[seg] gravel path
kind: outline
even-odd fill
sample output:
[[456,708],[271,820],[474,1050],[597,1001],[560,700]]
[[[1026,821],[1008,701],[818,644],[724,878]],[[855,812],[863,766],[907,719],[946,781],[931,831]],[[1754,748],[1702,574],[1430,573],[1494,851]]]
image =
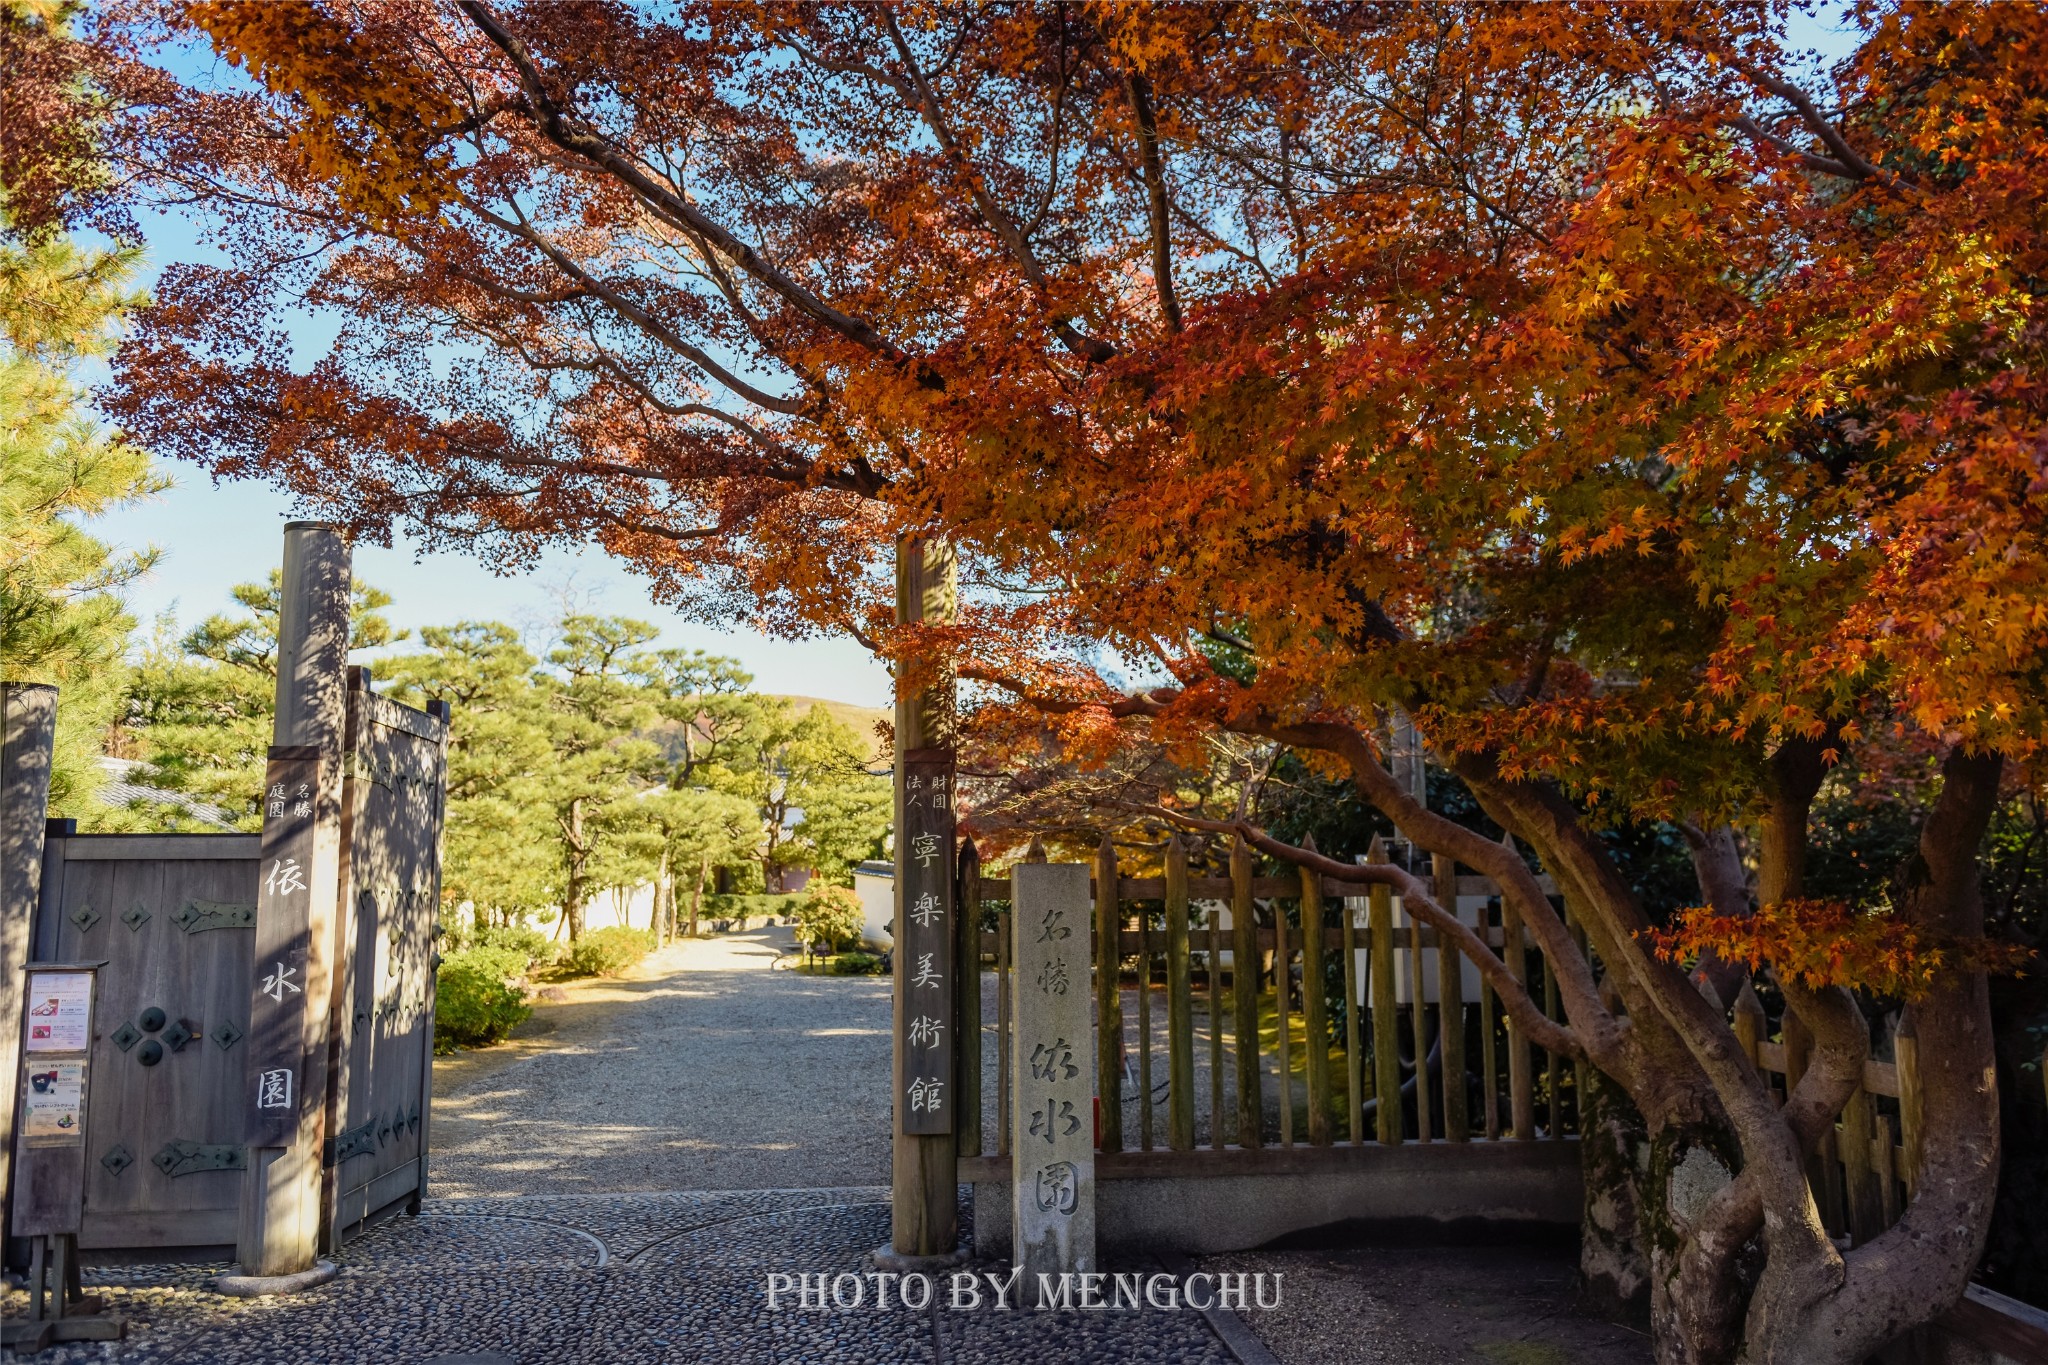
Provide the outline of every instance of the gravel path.
[[793,945],[788,929],[770,928],[741,935],[684,941],[646,959],[624,980],[569,983],[561,1003],[542,1003],[509,1045],[440,1060],[436,1066],[429,1192],[446,1197],[886,1185],[889,1178],[890,982],[880,977],[824,977],[769,969],[778,954]]

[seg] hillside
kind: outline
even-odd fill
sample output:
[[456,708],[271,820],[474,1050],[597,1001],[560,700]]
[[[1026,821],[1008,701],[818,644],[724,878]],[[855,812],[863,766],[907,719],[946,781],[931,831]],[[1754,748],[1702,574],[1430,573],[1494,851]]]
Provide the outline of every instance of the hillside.
[[879,757],[882,741],[876,732],[877,723],[893,723],[893,712],[886,709],[861,706],[846,702],[802,695],[778,694],[802,713],[814,706],[820,706],[834,719],[853,728],[869,745],[870,758]]

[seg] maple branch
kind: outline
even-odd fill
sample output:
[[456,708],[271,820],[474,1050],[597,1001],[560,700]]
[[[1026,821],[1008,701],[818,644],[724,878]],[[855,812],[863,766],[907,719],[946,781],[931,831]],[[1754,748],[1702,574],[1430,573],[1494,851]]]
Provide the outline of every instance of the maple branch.
[[1172,274],[1170,231],[1163,167],[1149,81],[1141,74],[1132,72],[1126,80],[1137,128],[1143,181],[1146,188],[1153,272],[1162,315],[1170,332],[1179,333],[1182,329],[1182,316]]
[[1868,161],[1855,151],[1837,126],[1821,112],[1807,93],[1796,84],[1771,75],[1747,60],[1731,52],[1717,54],[1755,85],[1784,100],[1796,110],[1805,126],[1833,153],[1837,165],[1830,173],[1853,179],[1875,179],[1888,188],[1898,188],[1898,177]]
[[[738,238],[585,121],[564,108],[547,90],[545,78],[524,42],[509,31],[483,0],[459,0],[459,8],[510,61],[535,116],[535,126],[549,142],[607,172],[627,187],[661,219],[713,247],[802,314],[853,343],[896,362],[908,359],[870,324],[832,307],[768,261],[750,244]],[[919,377],[937,379],[924,366],[918,365]]]
[[[968,192],[978,211],[1032,284],[1043,294],[1049,287],[1049,278],[1019,226],[999,205],[969,161],[940,110],[938,100],[888,7],[880,8],[881,20],[916,90],[923,119]],[[1106,341],[1084,335],[1064,318],[1053,318],[1052,331],[1069,350],[1094,363],[1104,363],[1117,355],[1116,348]]]
[[589,272],[543,234],[523,222],[506,218],[474,202],[468,206],[483,220],[533,246],[566,275],[582,284],[598,299],[653,340],[684,357],[724,387],[755,405],[786,415],[802,415],[804,406],[769,394],[734,375],[693,344],[686,341],[647,310]]
[[1522,1035],[1548,1050],[1584,1060],[1588,1052],[1573,1029],[1549,1018],[1474,928],[1438,905],[1423,880],[1391,863],[1350,864],[1283,842],[1243,818],[1218,821],[1160,805],[1129,805],[1125,808],[1151,814],[1190,829],[1219,834],[1235,834],[1265,853],[1335,880],[1366,885],[1386,885],[1402,898],[1404,909],[1437,930],[1440,944],[1448,940],[1473,962],[1495,992]]

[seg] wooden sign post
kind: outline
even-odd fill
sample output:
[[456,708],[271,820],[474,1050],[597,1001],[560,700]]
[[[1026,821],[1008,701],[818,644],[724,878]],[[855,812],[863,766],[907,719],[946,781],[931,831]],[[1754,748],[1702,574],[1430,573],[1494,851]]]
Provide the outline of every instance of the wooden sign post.
[[[44,685],[0,683],[0,1098],[0,1153],[13,1148],[18,1086],[23,979],[15,968],[31,958],[32,924],[41,895],[47,809],[55,735],[58,689]],[[0,1160],[0,1233],[4,1233],[11,1201],[10,1164]]]
[[6,1324],[3,1341],[12,1349],[33,1353],[56,1341],[119,1340],[124,1329],[118,1321],[97,1316],[100,1303],[83,1295],[77,1257],[77,1237],[84,1210],[85,1144],[97,963],[28,965],[20,1050],[21,1078],[14,1161],[18,1189],[12,1212],[12,1234],[32,1240],[27,1318]]
[[[893,1035],[892,1231],[890,1246],[876,1253],[877,1264],[906,1271],[927,1258],[951,1258],[957,1251],[957,1143],[954,1110],[952,1050],[956,902],[953,791],[953,686],[949,675],[924,688],[907,688],[899,681],[896,710],[895,861]],[[952,621],[956,611],[956,567],[952,550],[943,543],[906,537],[897,548],[897,618],[901,623]]]
[[1012,954],[1015,1008],[1010,1072],[1015,1086],[1011,1133],[1013,1262],[1023,1271],[1023,1301],[1036,1303],[1040,1277],[1093,1272],[1096,1264],[1093,1097],[1095,1088],[1090,1041],[1093,1022],[1089,980],[1090,887],[1086,864],[1022,863],[1012,869]]
[[350,551],[338,528],[321,522],[296,522],[286,525],[280,608],[276,713],[266,795],[249,1000],[252,1037],[246,1081],[248,1157],[238,1240],[239,1273],[215,1281],[221,1292],[246,1296],[302,1289],[332,1276],[332,1263],[317,1262],[322,1190],[322,1145],[326,1135],[328,1046],[333,974],[334,929],[339,897],[342,771],[351,585]]

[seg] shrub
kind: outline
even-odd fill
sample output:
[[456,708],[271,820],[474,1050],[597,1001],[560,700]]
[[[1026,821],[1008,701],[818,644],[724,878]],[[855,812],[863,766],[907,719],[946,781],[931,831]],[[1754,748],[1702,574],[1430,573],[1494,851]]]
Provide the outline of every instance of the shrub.
[[562,967],[567,974],[578,976],[618,976],[653,950],[656,944],[650,931],[620,926],[611,926],[588,932],[570,946],[563,958]]
[[480,1047],[503,1041],[532,1012],[525,1003],[522,979],[527,967],[520,953],[502,948],[481,947],[449,953],[441,961],[436,978],[435,1049],[441,1054],[463,1047]]
[[851,945],[859,938],[864,922],[864,910],[858,895],[850,888],[822,885],[804,897],[795,910],[797,936],[802,941],[831,950]]
[[523,925],[493,925],[475,931],[473,942],[474,947],[511,951],[521,955],[525,971],[553,960],[555,946],[547,936],[531,926]]
[[795,913],[802,897],[796,894],[738,893],[715,894],[704,896],[701,918],[711,920],[731,919],[743,930],[748,919],[768,919]]
[[882,972],[882,959],[877,955],[861,951],[854,951],[840,954],[830,960],[828,971],[834,975],[876,975]]

